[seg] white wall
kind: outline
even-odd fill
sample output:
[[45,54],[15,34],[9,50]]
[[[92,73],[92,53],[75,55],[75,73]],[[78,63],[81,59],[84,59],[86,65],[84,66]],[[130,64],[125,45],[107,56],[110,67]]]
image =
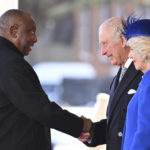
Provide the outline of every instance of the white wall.
[[18,1],[20,0],[0,0],[0,16],[2,14],[9,9],[18,9]]

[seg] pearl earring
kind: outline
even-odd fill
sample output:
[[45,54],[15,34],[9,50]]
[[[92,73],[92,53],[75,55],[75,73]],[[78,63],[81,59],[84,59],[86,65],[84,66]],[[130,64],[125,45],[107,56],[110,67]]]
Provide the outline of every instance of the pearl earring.
[[148,60],[146,59],[144,61],[146,64]]
[[144,59],[144,62],[147,63],[148,62],[148,58],[147,55]]

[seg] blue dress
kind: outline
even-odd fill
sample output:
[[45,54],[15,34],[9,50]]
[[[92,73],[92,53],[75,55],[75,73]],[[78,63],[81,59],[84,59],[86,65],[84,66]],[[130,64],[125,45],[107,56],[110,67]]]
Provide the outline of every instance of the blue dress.
[[135,94],[131,100],[128,106],[127,111],[126,122],[124,128],[123,138],[122,143],[122,150],[150,150],[150,70],[144,74],[141,82]]

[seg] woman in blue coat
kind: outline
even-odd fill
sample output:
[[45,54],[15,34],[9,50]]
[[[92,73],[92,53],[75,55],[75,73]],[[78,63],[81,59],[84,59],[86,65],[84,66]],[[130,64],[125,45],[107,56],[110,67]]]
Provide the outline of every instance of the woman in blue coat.
[[131,92],[135,93],[135,94],[129,104],[127,109],[126,122],[124,127],[124,131],[122,143],[122,150],[150,150],[150,19],[141,19],[135,20],[137,19],[131,19],[131,17],[129,17],[126,25],[124,22],[124,35],[126,36],[128,47],[129,45],[130,49],[129,57],[133,60],[136,70],[141,70],[144,74],[142,79],[137,90],[137,91],[131,89]]

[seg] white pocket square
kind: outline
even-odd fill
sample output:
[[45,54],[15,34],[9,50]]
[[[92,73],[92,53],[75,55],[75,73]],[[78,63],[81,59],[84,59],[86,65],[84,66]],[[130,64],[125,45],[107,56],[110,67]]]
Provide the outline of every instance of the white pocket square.
[[134,89],[130,89],[128,92],[128,94],[135,94],[136,92],[136,90]]

